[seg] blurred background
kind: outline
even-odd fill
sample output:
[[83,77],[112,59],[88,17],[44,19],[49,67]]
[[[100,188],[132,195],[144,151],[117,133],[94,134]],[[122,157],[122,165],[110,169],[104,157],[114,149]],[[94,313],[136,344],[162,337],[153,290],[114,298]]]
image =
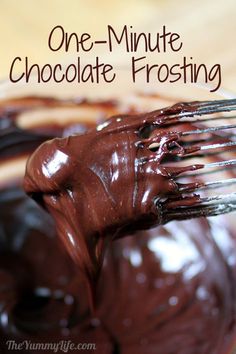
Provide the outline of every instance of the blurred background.
[[[178,1],[170,0],[117,0],[111,1],[103,0],[49,0],[34,1],[30,0],[0,0],[0,79],[8,78],[11,61],[17,56],[28,56],[32,63],[40,64],[61,62],[66,63],[72,62],[73,56],[77,57],[78,53],[71,51],[66,54],[62,52],[51,52],[47,45],[48,35],[53,27],[61,24],[67,32],[74,32],[78,33],[89,32],[96,39],[100,39],[105,36],[107,23],[118,29],[131,24],[136,31],[158,32],[164,24],[171,31],[179,33],[184,43],[181,56],[193,57],[196,63],[204,63],[209,66],[219,62],[222,66],[222,87],[232,93],[236,93],[236,51],[234,37],[236,33],[236,0],[217,1],[213,0],[198,1],[194,0],[182,0]],[[121,65],[125,65],[127,60],[126,55],[116,53],[115,58]],[[104,55],[102,46],[93,51],[92,55]],[[162,54],[158,54],[158,62],[165,62],[169,60],[166,55],[162,59]],[[105,56],[110,54],[104,52]]]

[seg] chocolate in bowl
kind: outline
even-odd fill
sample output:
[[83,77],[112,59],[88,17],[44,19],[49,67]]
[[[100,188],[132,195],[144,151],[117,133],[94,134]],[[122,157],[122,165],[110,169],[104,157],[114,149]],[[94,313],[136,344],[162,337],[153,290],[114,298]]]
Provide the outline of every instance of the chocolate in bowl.
[[[64,136],[74,133],[82,133],[97,121],[117,112],[129,112],[140,111],[170,104],[168,100],[159,100],[155,95],[147,97],[138,95],[126,100],[95,102],[81,99],[63,100],[31,97],[23,100],[19,99],[2,101],[0,107],[3,125],[1,132],[0,158],[1,182],[0,202],[1,230],[1,261],[0,276],[2,280],[0,328],[2,352],[9,352],[5,341],[12,340],[19,342],[26,340],[44,343],[66,341],[76,343],[95,343],[97,350],[85,350],[86,352],[109,353],[158,353],[162,354],[181,353],[228,353],[232,349],[235,336],[235,285],[236,275],[235,258],[236,236],[226,216],[180,222],[173,222],[149,231],[145,231],[114,241],[107,251],[97,290],[95,314],[90,313],[83,277],[66,253],[57,237],[51,217],[24,194],[21,185],[27,155],[43,141],[54,136]],[[28,350],[24,348],[26,353],[35,353],[34,349]],[[9,165],[13,167],[9,176]]]

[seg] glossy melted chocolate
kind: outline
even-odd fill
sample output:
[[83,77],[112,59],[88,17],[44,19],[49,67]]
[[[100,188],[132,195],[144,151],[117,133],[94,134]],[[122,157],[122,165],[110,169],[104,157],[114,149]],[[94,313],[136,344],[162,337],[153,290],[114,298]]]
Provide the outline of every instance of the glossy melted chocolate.
[[[18,342],[28,339],[34,342],[56,342],[69,339],[75,343],[96,343],[96,352],[100,354],[115,353],[166,354],[227,353],[235,335],[235,297],[236,265],[235,253],[236,241],[235,235],[223,217],[169,223],[149,231],[136,231],[135,236],[120,238],[137,228],[145,221],[145,226],[160,222],[158,211],[151,203],[152,214],[150,219],[150,203],[144,203],[144,189],[148,178],[150,200],[164,191],[176,191],[176,185],[154,166],[157,180],[152,179],[153,165],[149,164],[150,170],[142,174],[143,165],[130,167],[130,162],[143,157],[143,148],[137,149],[121,135],[115,139],[120,145],[114,150],[110,148],[113,134],[107,134],[104,145],[99,130],[94,130],[84,135],[55,140],[40,147],[38,152],[49,153],[52,157],[58,152],[66,155],[66,166],[60,165],[51,179],[49,161],[40,161],[45,168],[40,191],[46,194],[38,194],[39,190],[27,190],[51,210],[58,221],[60,208],[69,207],[64,213],[70,220],[59,224],[58,233],[77,261],[81,245],[89,252],[94,246],[98,253],[90,253],[84,262],[97,267],[97,255],[103,248],[107,240],[117,238],[107,249],[97,286],[95,312],[91,314],[83,273],[84,269],[71,260],[57,235],[52,217],[25,195],[19,186],[5,188],[0,192],[1,248],[1,260],[0,275],[2,286],[0,294],[1,304],[0,326],[2,353],[8,353],[5,341],[14,339]],[[3,132],[5,145],[0,148],[0,159],[16,144],[14,123],[11,132]],[[33,144],[32,148],[49,138],[47,134],[29,131],[25,140]],[[74,175],[80,183],[82,177],[90,181],[88,190],[75,188]],[[112,170],[107,172],[107,176],[103,174],[104,169],[88,171],[99,162],[103,169],[112,161]],[[115,177],[111,184],[101,183],[111,176],[116,176],[116,170],[123,185],[117,185]],[[85,211],[80,205],[74,206],[72,194],[78,202],[80,196],[86,199]],[[73,216],[83,215],[83,211],[87,216],[86,221],[75,225]],[[138,179],[135,203],[132,207],[134,176]],[[115,151],[125,158],[122,165],[116,163]],[[97,137],[96,144],[91,147],[91,140],[86,141],[89,134]],[[102,225],[98,222],[102,213],[109,216]],[[24,149],[24,137],[22,136],[18,150]],[[114,207],[122,202],[124,208],[123,212]],[[125,187],[127,191],[126,197],[118,193]],[[104,210],[93,205],[100,205],[105,197]],[[72,167],[78,174],[71,174],[66,167]],[[29,186],[35,186],[32,171]],[[71,241],[68,232],[63,239],[64,230],[72,232]],[[85,234],[75,234],[71,226]],[[63,135],[63,129],[57,129],[56,135]],[[137,214],[136,226],[131,222]],[[133,142],[138,137],[134,133]],[[83,235],[90,236],[85,241]],[[96,155],[102,151],[97,160]],[[60,189],[63,196],[58,195]],[[41,155],[36,152],[35,157]]]
[[[118,116],[110,118],[85,134],[69,136],[63,139],[57,138],[41,145],[30,158],[27,164],[24,185],[25,191],[48,210],[55,219],[57,230],[69,253],[86,275],[92,286],[96,278],[101,266],[105,248],[109,241],[145,228],[166,223],[167,219],[163,213],[159,201],[167,198],[171,195],[179,195],[180,191],[174,177],[184,171],[192,171],[203,165],[191,165],[186,168],[163,166],[162,161],[171,154],[170,148],[177,144],[178,134],[172,135],[164,126],[173,121],[166,113],[173,114],[182,105],[176,105],[171,108],[152,112],[147,114]],[[157,152],[151,151],[149,147],[154,142],[159,146]],[[194,204],[196,195],[187,203]],[[148,130],[148,139],[141,136],[147,135]]]

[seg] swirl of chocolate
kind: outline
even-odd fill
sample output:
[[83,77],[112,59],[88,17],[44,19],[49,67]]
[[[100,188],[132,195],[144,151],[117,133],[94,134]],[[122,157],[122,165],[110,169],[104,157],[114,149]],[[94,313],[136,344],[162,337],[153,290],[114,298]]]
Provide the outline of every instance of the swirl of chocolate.
[[[11,352],[7,349],[6,340],[14,340],[20,342],[27,340],[33,343],[57,343],[61,341],[71,341],[75,343],[95,343],[97,349],[90,352],[101,354],[127,353],[132,354],[186,354],[223,354],[233,352],[236,329],[236,308],[235,303],[236,285],[236,260],[235,256],[236,242],[235,229],[231,227],[226,216],[180,222],[173,222],[148,231],[137,232],[135,236],[121,238],[110,244],[105,255],[102,272],[98,282],[96,296],[96,313],[90,314],[85,284],[80,270],[69,257],[56,232],[52,217],[25,195],[18,180],[17,184],[0,190],[0,242],[1,250],[0,273],[1,286],[0,293],[0,335],[1,339],[0,350],[3,354]],[[18,106],[37,107],[48,104],[48,100],[31,98],[5,104],[2,111]],[[5,139],[6,143],[0,153],[0,159],[13,154],[11,140],[12,134]],[[73,132],[73,125],[50,131],[57,136],[65,135],[65,131]],[[22,141],[16,144],[15,154],[24,151],[28,139],[24,140],[22,131]],[[28,149],[32,149],[47,138],[47,127],[44,134]],[[24,353],[35,353],[35,350],[25,348]],[[39,350],[38,353],[51,353],[51,350]],[[98,111],[97,104],[90,103],[91,107]],[[54,105],[62,105],[58,100]]]
[[[58,232],[70,254],[86,275],[91,283],[97,278],[106,245],[108,241],[138,230],[165,223],[158,204],[158,200],[179,192],[178,187],[173,178],[177,174],[181,173],[182,169],[164,167],[160,164],[164,158],[170,154],[169,148],[179,136],[170,136],[162,126],[168,122],[168,116],[163,115],[163,111],[156,111],[145,115],[129,116],[116,116],[107,120],[85,134],[72,136],[62,139],[58,138],[43,144],[33,153],[27,164],[24,185],[25,191],[38,202],[44,205],[48,209],[55,219]],[[146,139],[142,138],[144,127],[145,131],[154,129],[158,125],[159,132],[158,136],[159,148],[157,153],[153,153],[149,148],[149,144],[145,145]],[[189,170],[196,168],[192,165]]]

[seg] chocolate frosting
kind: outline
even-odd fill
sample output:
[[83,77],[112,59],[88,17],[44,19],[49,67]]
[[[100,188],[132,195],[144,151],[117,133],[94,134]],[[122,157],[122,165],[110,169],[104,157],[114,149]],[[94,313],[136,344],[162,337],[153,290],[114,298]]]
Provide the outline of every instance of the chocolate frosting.
[[[235,335],[235,290],[236,279],[235,252],[236,240],[235,235],[223,217],[169,223],[149,231],[140,231],[129,237],[121,238],[117,237],[128,233],[128,228],[122,226],[120,233],[114,236],[113,229],[102,227],[101,237],[105,231],[117,239],[108,246],[97,286],[95,313],[90,312],[83,271],[72,261],[57,235],[52,217],[25,195],[20,186],[4,188],[0,193],[1,253],[0,277],[4,286],[0,292],[1,304],[0,324],[2,353],[8,352],[4,341],[13,339],[20,341],[27,339],[37,342],[53,342],[63,340],[71,340],[75,343],[88,342],[96,343],[96,352],[100,354],[113,353],[158,353],[162,354],[177,353],[207,353],[226,353]],[[64,154],[64,141],[70,144],[79,137],[71,137],[66,140],[57,139],[51,143],[46,143],[41,149],[56,147]],[[89,157],[88,164],[95,164],[97,150],[88,144],[85,150]],[[124,207],[129,210],[129,194],[124,200]],[[49,200],[37,195],[36,200],[41,199],[44,205]],[[70,187],[64,185],[64,179],[60,180],[59,187]],[[73,153],[68,165],[75,163]],[[5,145],[5,151],[12,145],[8,136],[8,148]],[[38,143],[48,138],[41,133],[41,139]],[[101,230],[96,225],[92,224],[91,229]],[[103,189],[97,184],[100,194]],[[90,243],[95,235],[90,234]],[[114,183],[113,193],[117,195]],[[81,163],[76,160],[76,168]],[[122,200],[122,196],[117,196],[118,200]],[[113,219],[107,223],[113,225]],[[64,134],[57,131],[58,136]],[[36,132],[28,132],[34,136]],[[18,147],[18,153],[23,144]],[[104,166],[108,161],[103,160]],[[98,148],[102,141],[98,141]]]
[[[172,202],[172,206],[184,201],[174,177],[185,171],[191,171],[201,168],[202,164],[183,167],[175,167],[163,166],[162,162],[167,156],[174,154],[172,148],[176,146],[178,155],[184,155],[185,150],[178,145],[179,135],[164,127],[168,124],[177,121],[169,116],[183,111],[183,103],[164,110],[155,111],[148,114],[116,116],[110,118],[85,134],[69,136],[63,139],[57,138],[41,145],[28,160],[24,182],[25,191],[48,210],[55,219],[58,232],[71,256],[87,276],[91,284],[97,278],[106,245],[111,240],[148,227],[164,224],[168,220],[167,213],[163,213],[161,200],[166,200],[170,195],[179,196],[180,200]],[[155,142],[159,146],[156,152],[151,151],[150,145]],[[194,204],[197,198],[195,194],[188,201],[188,205]]]

